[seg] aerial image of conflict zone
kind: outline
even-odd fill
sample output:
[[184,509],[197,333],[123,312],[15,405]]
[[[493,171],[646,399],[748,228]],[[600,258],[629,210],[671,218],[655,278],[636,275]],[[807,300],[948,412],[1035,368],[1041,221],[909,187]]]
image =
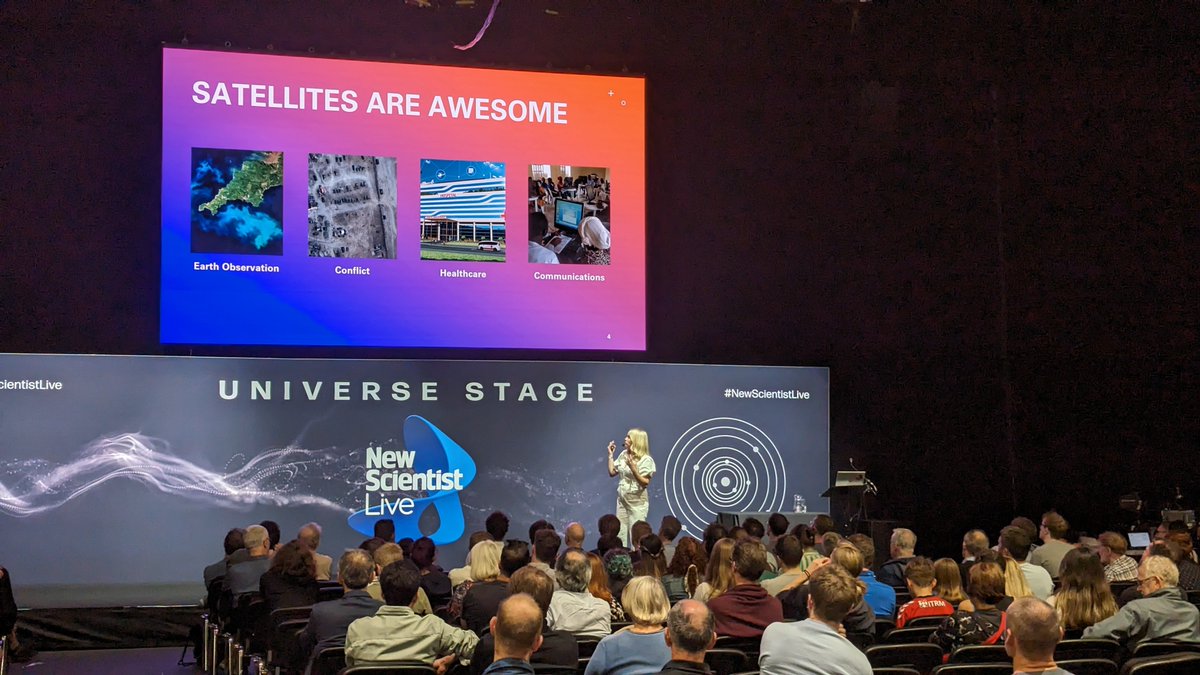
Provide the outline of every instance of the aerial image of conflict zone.
[[369,259],[396,259],[396,213],[397,203],[396,158],[353,155],[309,154],[308,220],[310,257]]
[[282,216],[283,152],[192,148],[191,215],[191,252],[196,253],[282,255],[283,237]]
[[504,262],[506,250],[505,206],[506,202],[505,165],[497,162],[423,159],[420,165],[420,255],[421,260],[453,261]]

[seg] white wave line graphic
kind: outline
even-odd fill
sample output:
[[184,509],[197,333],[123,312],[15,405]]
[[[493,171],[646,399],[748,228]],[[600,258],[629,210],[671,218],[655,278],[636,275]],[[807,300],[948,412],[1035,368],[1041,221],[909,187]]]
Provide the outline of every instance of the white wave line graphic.
[[326,468],[335,471],[342,458],[325,451],[315,451],[291,446],[267,451],[256,456],[234,472],[223,474],[206,469],[171,454],[169,442],[137,433],[126,433],[93,441],[71,462],[55,466],[43,460],[21,460],[4,465],[2,476],[11,480],[12,489],[0,481],[0,512],[15,517],[26,517],[53,510],[111,480],[120,479],[132,480],[167,494],[226,508],[256,505],[293,506],[317,506],[345,513],[353,510],[322,496],[302,493],[295,483],[311,471],[323,473]]

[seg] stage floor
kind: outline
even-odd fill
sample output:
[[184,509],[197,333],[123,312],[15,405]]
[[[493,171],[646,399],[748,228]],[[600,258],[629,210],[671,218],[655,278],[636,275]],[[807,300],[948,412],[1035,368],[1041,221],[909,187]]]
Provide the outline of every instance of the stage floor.
[[[84,673],[92,675],[195,675],[198,671],[194,665],[177,666],[181,651],[181,647],[116,650],[96,650],[41,652],[28,663],[10,664],[9,675],[77,675]],[[186,660],[191,661],[190,648]]]

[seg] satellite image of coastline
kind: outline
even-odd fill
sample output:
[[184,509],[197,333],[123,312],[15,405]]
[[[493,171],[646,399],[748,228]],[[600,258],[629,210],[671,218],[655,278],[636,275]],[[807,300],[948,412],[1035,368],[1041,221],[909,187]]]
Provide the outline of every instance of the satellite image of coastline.
[[308,159],[309,179],[308,201],[309,257],[325,257],[367,259],[396,259],[397,162],[395,158],[348,155],[310,154]]
[[283,167],[283,152],[192,148],[191,216],[191,252],[196,253],[282,255],[283,235],[282,219],[283,203],[282,187]]

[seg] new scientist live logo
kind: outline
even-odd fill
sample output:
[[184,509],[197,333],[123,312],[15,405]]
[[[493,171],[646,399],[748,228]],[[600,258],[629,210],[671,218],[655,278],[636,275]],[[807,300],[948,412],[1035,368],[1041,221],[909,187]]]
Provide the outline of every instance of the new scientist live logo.
[[[459,493],[471,483],[476,475],[476,464],[464,449],[429,421],[419,416],[412,415],[406,418],[403,430],[404,450],[386,450],[381,447],[369,447],[366,452],[364,508],[349,516],[348,523],[353,529],[368,536],[373,534],[375,522],[385,518],[394,520],[397,538],[429,536],[437,545],[457,541],[465,532],[465,522]],[[411,497],[410,493],[422,493],[422,497]]]

